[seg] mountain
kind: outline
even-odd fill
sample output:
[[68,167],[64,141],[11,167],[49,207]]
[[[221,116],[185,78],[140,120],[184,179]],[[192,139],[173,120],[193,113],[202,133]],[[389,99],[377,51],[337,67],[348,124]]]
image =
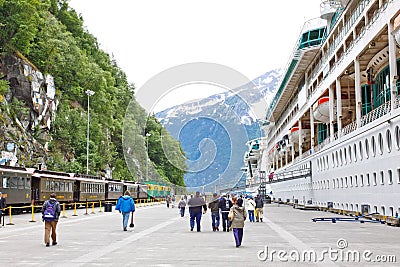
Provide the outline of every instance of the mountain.
[[240,169],[243,165],[243,155],[247,149],[246,142],[262,136],[261,126],[268,104],[272,99],[276,86],[281,74],[279,70],[272,70],[258,77],[252,81],[237,88],[199,100],[193,101],[158,112],[155,116],[174,138],[178,139],[187,157],[188,173],[184,176],[186,187],[202,191],[210,191],[231,186],[236,183],[242,174]]

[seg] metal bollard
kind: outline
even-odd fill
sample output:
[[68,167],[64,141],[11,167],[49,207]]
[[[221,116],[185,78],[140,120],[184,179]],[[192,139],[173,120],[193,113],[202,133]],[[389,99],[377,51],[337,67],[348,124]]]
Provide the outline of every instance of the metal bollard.
[[63,205],[62,216],[60,217],[64,218],[67,218],[65,211],[65,203],[61,204]]
[[34,218],[34,205],[31,205],[31,209],[32,217],[30,221],[28,222],[36,222]]
[[92,210],[91,214],[95,214],[94,209],[94,202],[92,202]]
[[12,222],[12,208],[10,205],[9,210],[9,223],[6,224],[8,225],[14,225]]
[[88,210],[88,203],[86,200],[86,213],[85,211],[84,215],[89,215]]
[[74,204],[74,214],[71,216],[78,216],[76,213],[76,201]]
[[101,200],[100,202],[99,200],[99,212],[102,212]]

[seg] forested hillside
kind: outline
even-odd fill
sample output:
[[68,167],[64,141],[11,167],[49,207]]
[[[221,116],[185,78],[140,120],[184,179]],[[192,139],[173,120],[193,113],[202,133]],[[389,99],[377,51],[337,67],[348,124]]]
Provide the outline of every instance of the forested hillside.
[[[55,96],[58,104],[55,118],[49,131],[50,138],[46,150],[46,164],[48,169],[63,171],[84,173],[86,169],[87,102],[88,96],[84,93],[88,90],[95,92],[90,98],[90,174],[96,174],[108,168],[113,170],[113,178],[139,180],[141,174],[145,173],[146,163],[146,132],[151,134],[149,139],[150,173],[156,168],[159,175],[176,184],[183,186],[184,162],[172,165],[163,155],[161,144],[155,138],[162,128],[158,121],[151,117],[150,127],[140,129],[135,133],[140,141],[136,146],[132,155],[137,161],[138,170],[129,172],[125,162],[122,144],[122,133],[125,111],[130,101],[135,110],[133,120],[146,120],[147,115],[143,108],[134,100],[134,85],[128,83],[126,75],[118,66],[116,61],[99,48],[99,44],[95,37],[86,31],[83,25],[83,20],[68,4],[68,0],[0,0],[0,56],[12,55],[26,58],[32,65],[43,73],[53,75],[56,92]],[[6,115],[14,121],[20,119],[21,113],[32,105],[25,100],[18,98],[11,83],[0,72],[0,105],[3,124],[7,121]],[[14,142],[19,146],[23,146],[21,139],[10,133],[3,127],[4,134],[0,136],[0,144],[5,144],[5,140]],[[29,158],[19,159],[18,163],[31,168],[37,163],[34,152]],[[35,142],[41,142],[40,137],[41,127],[30,128],[28,133]],[[170,149],[180,151],[180,144],[171,138],[165,138],[170,144]],[[137,125],[146,125],[146,123],[137,123]]]

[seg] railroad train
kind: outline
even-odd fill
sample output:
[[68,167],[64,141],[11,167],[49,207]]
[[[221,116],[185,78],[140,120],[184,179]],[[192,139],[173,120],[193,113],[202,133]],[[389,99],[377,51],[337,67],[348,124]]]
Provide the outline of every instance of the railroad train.
[[60,172],[31,168],[13,167],[0,165],[0,190],[7,201],[7,205],[15,207],[34,205],[41,205],[44,201],[48,199],[50,194],[54,192],[57,196],[57,200],[61,203],[68,203],[81,202],[116,201],[127,189],[135,200],[142,199],[152,199],[156,200],[164,198],[168,195],[172,194],[170,186],[153,183],[135,183],[131,181],[125,181],[110,179],[104,177]]

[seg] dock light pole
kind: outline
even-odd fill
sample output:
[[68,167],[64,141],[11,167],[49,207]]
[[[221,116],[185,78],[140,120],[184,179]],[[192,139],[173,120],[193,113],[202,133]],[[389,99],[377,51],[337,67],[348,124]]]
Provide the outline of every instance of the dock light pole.
[[150,133],[146,133],[146,181],[148,181],[148,165],[149,157],[148,152],[149,154],[148,149],[149,151],[148,146],[148,139],[151,135]]
[[90,114],[90,96],[92,96],[96,93],[95,92],[90,90],[86,90],[85,92],[87,95],[88,99],[88,103],[87,110],[88,108],[87,125],[87,158],[86,173],[88,176],[89,168],[89,138]]

